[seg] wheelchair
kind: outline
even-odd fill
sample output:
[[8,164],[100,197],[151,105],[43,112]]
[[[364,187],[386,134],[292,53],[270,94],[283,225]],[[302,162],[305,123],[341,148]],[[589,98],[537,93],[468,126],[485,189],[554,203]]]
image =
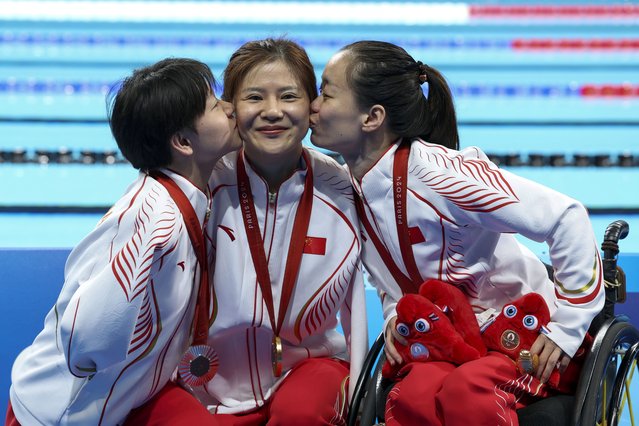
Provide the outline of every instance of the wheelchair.
[[[606,301],[603,309],[594,319],[589,330],[594,339],[583,365],[575,395],[558,395],[545,398],[517,411],[520,426],[619,426],[620,419],[629,417],[630,421],[624,425],[635,425],[630,389],[634,373],[638,370],[639,350],[639,330],[632,325],[627,317],[613,313],[615,304],[625,302],[626,296],[625,273],[617,265],[618,241],[628,236],[629,226],[624,220],[611,222],[606,229],[602,246]],[[383,424],[386,398],[394,382],[382,377],[381,372],[385,358],[383,350],[384,336],[382,331],[372,346],[366,358],[349,407],[348,426],[368,426],[379,423]]]

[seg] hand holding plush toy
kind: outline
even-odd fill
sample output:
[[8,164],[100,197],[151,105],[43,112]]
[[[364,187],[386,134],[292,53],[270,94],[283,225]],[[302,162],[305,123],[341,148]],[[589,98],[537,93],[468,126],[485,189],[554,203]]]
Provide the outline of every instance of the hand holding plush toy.
[[[408,344],[406,346],[395,341],[396,348],[402,357],[404,364],[411,362],[438,361],[446,361],[459,364],[479,358],[486,354],[486,348],[481,338],[476,318],[464,294],[457,288],[450,284],[435,280],[428,280],[420,286],[419,294],[407,294],[400,299],[396,307],[397,314],[396,331],[405,338]],[[386,361],[382,369],[382,377],[394,378],[403,365],[392,366]]]
[[[534,342],[550,320],[550,314],[546,303],[542,296],[536,293],[528,293],[504,307],[499,315],[485,329],[482,335],[488,349],[504,353],[516,362],[522,374],[527,373],[531,374],[537,369],[537,355],[531,355],[529,351]],[[556,368],[551,375],[547,384],[552,388],[561,392],[574,393],[580,371],[586,352],[586,347],[590,345],[591,339],[589,334],[582,345],[573,358],[565,371],[561,375]]]

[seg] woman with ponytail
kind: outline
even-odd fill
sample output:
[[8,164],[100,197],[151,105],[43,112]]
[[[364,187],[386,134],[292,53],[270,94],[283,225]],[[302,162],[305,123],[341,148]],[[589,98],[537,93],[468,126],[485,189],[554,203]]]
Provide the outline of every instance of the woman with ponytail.
[[[592,318],[602,309],[604,299],[600,257],[587,212],[578,201],[496,167],[477,146],[460,150],[453,99],[443,75],[434,68],[413,59],[404,49],[387,42],[361,41],[346,46],[330,59],[322,75],[321,94],[311,105],[312,143],[340,153],[348,166],[364,237],[363,260],[383,305],[386,357],[391,366],[404,363],[394,344],[405,343],[395,326],[397,301],[406,293],[416,293],[420,284],[429,278],[447,282],[463,290],[476,314],[480,326],[485,325],[515,300],[533,291],[544,297],[552,318],[529,351],[540,361],[530,374],[519,371],[513,360],[498,352],[490,352],[480,359],[457,366],[447,362],[409,363],[402,368],[386,403],[386,424],[481,425],[517,424],[516,410],[540,397],[539,388],[528,386],[533,379],[545,384],[554,370],[563,371],[583,341]],[[515,238],[514,233],[548,245],[555,280],[550,280],[544,264]]]

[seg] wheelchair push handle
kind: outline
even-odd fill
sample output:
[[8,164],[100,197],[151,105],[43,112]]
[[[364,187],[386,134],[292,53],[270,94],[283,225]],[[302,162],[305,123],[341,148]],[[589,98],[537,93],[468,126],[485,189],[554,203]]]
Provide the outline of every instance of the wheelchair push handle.
[[623,284],[618,281],[619,275],[617,264],[617,257],[619,250],[618,241],[627,237],[629,230],[629,226],[627,222],[623,220],[616,220],[608,225],[604,234],[604,240],[601,246],[603,253],[603,272],[604,278],[607,283],[607,293],[610,292],[607,298],[611,298],[613,302],[622,302],[626,300],[625,287],[625,278]]
[[605,231],[604,236],[604,241],[611,241],[615,243],[622,239],[626,238],[629,232],[629,226],[627,222],[623,220],[616,220],[608,225]]
[[[626,238],[629,232],[629,224],[623,220],[616,220],[608,225],[604,234],[604,240],[601,247],[604,255],[604,260],[616,260],[616,257],[619,252],[619,248],[617,244],[620,239]],[[616,269],[616,261],[614,267]]]

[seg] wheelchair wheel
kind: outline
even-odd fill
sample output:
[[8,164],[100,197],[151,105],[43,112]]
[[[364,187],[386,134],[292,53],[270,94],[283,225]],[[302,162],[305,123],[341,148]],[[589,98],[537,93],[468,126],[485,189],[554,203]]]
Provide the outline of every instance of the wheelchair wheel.
[[382,383],[384,380],[381,375],[381,370],[385,360],[384,352],[381,352],[380,356],[378,359],[377,364],[368,385],[366,394],[364,398],[362,413],[360,421],[360,426],[370,426],[376,424],[378,419],[383,419],[385,407],[385,399],[386,393],[383,392]]
[[[384,344],[384,335],[382,331],[376,339],[368,353],[365,360],[352,397],[350,404],[347,425],[350,426],[373,424],[375,411],[374,406],[371,411],[370,405],[376,403],[373,396],[375,389],[375,383],[378,370],[380,368],[378,358],[384,356],[383,350]],[[363,404],[367,408],[362,411],[362,416],[365,416],[367,423],[357,420]],[[375,369],[374,375],[370,376]],[[366,398],[366,402],[362,403]]]
[[631,391],[633,375],[639,371],[637,363],[639,359],[639,340],[625,354],[618,372],[613,389],[611,400],[611,410],[609,418],[609,425],[614,426],[619,425],[626,407],[630,423],[634,426],[634,416],[631,395]]
[[576,425],[598,425],[615,426],[609,423],[612,409],[611,404],[614,384],[624,356],[639,339],[639,331],[631,324],[627,322],[616,322],[610,326],[600,344],[596,358],[592,365],[584,365],[584,369],[593,368],[589,373],[592,379],[587,387],[578,390],[576,397],[581,406],[581,410],[576,413]]

